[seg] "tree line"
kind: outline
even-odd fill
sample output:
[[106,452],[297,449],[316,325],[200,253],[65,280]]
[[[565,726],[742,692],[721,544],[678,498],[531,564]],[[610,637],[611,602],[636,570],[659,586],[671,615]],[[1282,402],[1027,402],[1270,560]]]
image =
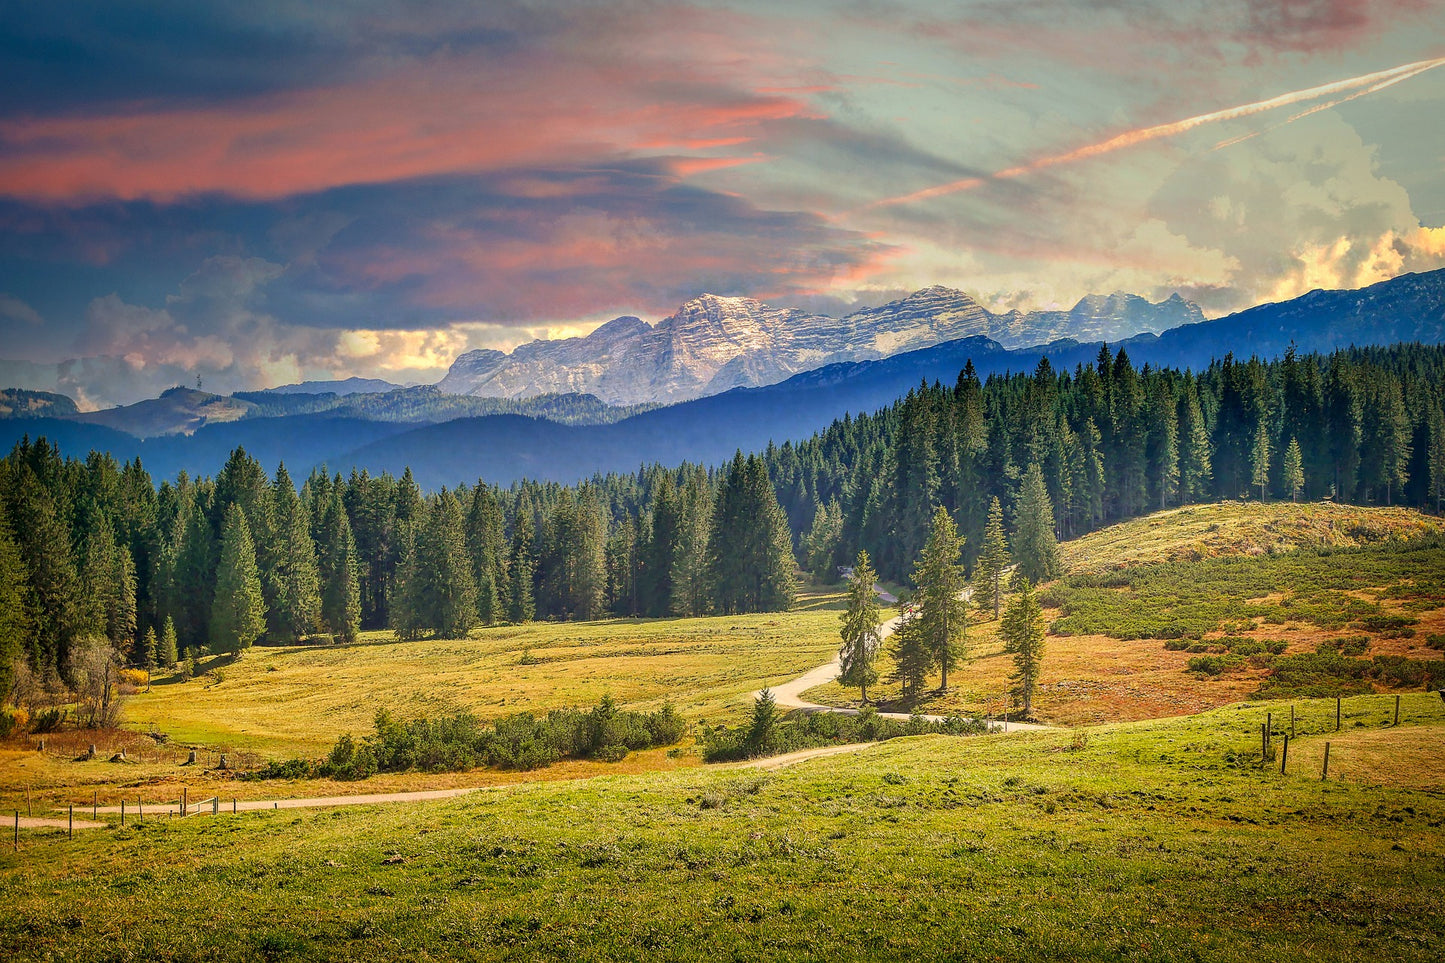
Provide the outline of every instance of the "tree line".
[[[16,655],[29,672],[70,685],[86,648],[104,641],[137,665],[168,664],[190,651],[237,651],[259,640],[286,643],[326,635],[346,641],[364,629],[393,629],[400,638],[460,634],[476,624],[622,616],[682,616],[786,609],[794,595],[794,557],[828,582],[864,548],[885,579],[907,580],[942,507],[956,526],[964,571],[998,565],[997,532],[1012,527],[1015,557],[1044,557],[1054,536],[1070,537],[1159,507],[1236,497],[1317,498],[1436,506],[1445,498],[1445,348],[1406,345],[1259,361],[1226,357],[1200,372],[1133,366],[1125,352],[1102,349],[1096,364],[1060,374],[1043,360],[1033,373],[979,378],[969,364],[952,387],[924,384],[877,414],[844,417],[806,442],[783,444],[717,468],[652,466],[571,486],[526,481],[504,489],[482,483],[424,494],[410,475],[314,472],[298,487],[283,466],[272,475],[240,448],[214,477],[155,482],[138,461],[120,465],[104,453],[69,459],[43,440],[25,440],[0,462],[0,693],[9,690]],[[1030,580],[1050,577],[1047,563]]]
[[963,559],[970,570],[979,560],[995,499],[1007,520],[1019,517],[1019,501],[1036,471],[1053,509],[1056,535],[1067,538],[1160,508],[1224,499],[1333,499],[1344,502],[1440,508],[1445,496],[1445,347],[1399,345],[1315,355],[1288,354],[1273,362],[1224,356],[1200,372],[1134,366],[1125,352],[1101,348],[1096,364],[1058,373],[1045,358],[1031,374],[994,375],[981,383],[970,362],[952,386],[924,383],[891,406],[873,414],[845,417],[809,440],[770,447],[765,456],[804,567],[821,576],[851,562],[859,548],[868,550],[882,578],[904,581],[927,538],[934,508],[944,506],[960,529]]
[[258,461],[238,448],[214,478],[180,478],[156,485],[138,461],[120,465],[104,453],[68,459],[46,441],[25,439],[0,464],[0,698],[9,692],[17,670],[48,686],[74,688],[98,646],[139,667],[171,666],[189,653],[235,653],[260,641],[287,644],[323,637],[349,642],[364,628],[391,628],[403,641],[427,635],[462,636],[475,625],[548,619],[594,619],[610,615],[693,615],[787,609],[795,591],[790,532],[761,457],[738,455],[721,470],[659,468],[573,487],[524,483],[505,490],[480,483],[425,495],[410,476],[312,473],[298,488],[284,466],[269,476]]

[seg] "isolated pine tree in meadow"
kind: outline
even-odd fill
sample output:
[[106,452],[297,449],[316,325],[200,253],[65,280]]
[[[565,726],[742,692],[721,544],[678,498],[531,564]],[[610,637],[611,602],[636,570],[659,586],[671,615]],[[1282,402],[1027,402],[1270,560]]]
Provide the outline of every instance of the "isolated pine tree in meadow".
[[982,548],[974,570],[973,585],[976,601],[980,609],[992,609],[994,619],[999,618],[1003,587],[1003,575],[1012,561],[1010,556],[1007,536],[1004,525],[1004,514],[999,500],[995,495],[990,504]]
[[247,522],[239,505],[233,503],[226,513],[210,628],[210,641],[216,652],[237,653],[250,647],[266,629],[265,610],[255,552]]
[[155,670],[157,666],[159,643],[153,627],[148,627],[138,643],[132,658],[132,663],[150,672]]
[[1033,701],[1041,671],[1045,631],[1042,620],[1042,610],[1032,583],[1026,578],[1019,580],[1014,596],[1003,616],[999,631],[1007,652],[1014,656],[1015,671],[1010,677],[1012,696],[1022,704],[1026,718],[1031,714]]
[[1037,464],[1031,464],[1024,476],[1015,508],[1015,532],[1012,541],[1014,558],[1017,564],[1017,574],[1035,584],[1056,577],[1061,571],[1052,507],[1041,471]]
[[874,665],[881,643],[879,634],[880,608],[874,588],[876,576],[866,551],[860,551],[848,581],[846,610],[841,615],[840,684],[860,687],[862,702],[867,703],[867,687],[877,681],[878,673]]
[[159,638],[157,653],[157,660],[159,665],[168,669],[174,668],[179,658],[177,637],[174,622],[168,615],[163,624],[162,631]]
[[960,559],[963,543],[947,510],[940,506],[933,513],[927,541],[913,571],[913,580],[918,587],[915,600],[918,606],[918,622],[933,661],[941,670],[940,691],[947,691],[948,672],[961,656],[966,633],[968,604],[964,596],[966,584]]
[[1297,502],[1306,481],[1303,468],[1303,456],[1297,439],[1292,438],[1286,450],[1282,467],[1284,486],[1291,496],[1291,500]]
[[772,754],[778,746],[778,717],[775,698],[769,689],[764,689],[755,700],[754,710],[745,741],[750,756],[764,756]]

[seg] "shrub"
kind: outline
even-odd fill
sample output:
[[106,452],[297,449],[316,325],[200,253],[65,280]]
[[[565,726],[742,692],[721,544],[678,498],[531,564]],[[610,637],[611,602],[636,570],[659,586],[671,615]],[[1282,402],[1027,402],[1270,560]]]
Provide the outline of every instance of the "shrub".
[[62,707],[51,707],[43,710],[36,714],[31,726],[31,732],[42,734],[56,732],[62,725],[67,715],[67,710]]
[[130,686],[134,690],[144,689],[149,683],[149,674],[145,669],[125,668],[119,671],[121,684]]
[[23,732],[29,721],[29,713],[23,708],[19,707],[3,706],[0,710],[0,739],[7,738],[17,732]]

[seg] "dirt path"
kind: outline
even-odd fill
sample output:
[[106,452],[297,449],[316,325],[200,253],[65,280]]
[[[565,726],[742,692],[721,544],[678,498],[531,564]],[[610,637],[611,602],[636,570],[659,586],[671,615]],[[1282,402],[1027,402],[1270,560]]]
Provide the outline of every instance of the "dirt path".
[[878,744],[873,742],[866,743],[831,746],[797,751],[781,755],[752,760],[739,764],[737,768],[752,768],[770,770],[775,770],[813,759],[861,751]]
[[[209,798],[202,802],[192,802],[186,807],[189,815],[251,811],[348,806],[400,802],[415,802],[453,798],[489,787],[463,787],[446,789],[372,794],[267,800],[231,801],[222,798],[214,808]],[[140,818],[180,813],[178,804],[145,806]],[[99,807],[98,813],[117,816],[121,811],[120,806]],[[137,810],[134,806],[126,805],[127,817],[137,818]]]
[[[812,670],[797,678],[769,689],[779,707],[815,712],[826,712],[857,716],[860,710],[818,704],[802,699],[802,692],[836,680],[841,670],[840,660],[836,657],[831,661]],[[1006,732],[1047,731],[1056,727],[1031,723],[990,721],[988,723],[990,729]],[[878,628],[880,640],[886,640],[896,629],[901,617],[896,616],[881,623]],[[910,713],[878,712],[879,717],[905,721],[911,718]],[[938,715],[923,715],[919,717],[930,722],[942,722],[949,717]],[[883,601],[897,601],[875,585],[875,591]],[[965,590],[965,599],[971,594],[971,590]],[[762,693],[754,692],[753,699]]]
[[[70,825],[67,818],[32,817],[20,816],[19,821],[19,828],[24,829],[52,828],[67,829]],[[76,819],[72,827],[78,830],[107,828],[107,823]],[[14,827],[15,820],[13,815],[8,818],[0,818],[0,830]]]

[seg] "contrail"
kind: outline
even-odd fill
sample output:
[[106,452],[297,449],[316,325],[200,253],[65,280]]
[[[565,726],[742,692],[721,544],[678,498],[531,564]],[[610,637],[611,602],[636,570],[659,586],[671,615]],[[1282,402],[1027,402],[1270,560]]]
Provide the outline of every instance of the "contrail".
[[[1249,116],[1309,100],[1344,93],[1349,94],[1331,103],[1318,106],[1288,119],[1285,123],[1349,99],[1379,90],[1445,64],[1445,57],[1404,65],[1327,84],[1287,93],[1265,100],[1206,113],[1178,121],[1124,132],[1104,141],[1002,170],[989,175],[969,177],[896,197],[879,200],[867,205],[865,209],[897,205],[973,189],[989,181],[1015,178],[1045,168],[1087,159],[1149,141],[1182,133],[1204,125]],[[1229,146],[1227,141],[1217,146]]]

